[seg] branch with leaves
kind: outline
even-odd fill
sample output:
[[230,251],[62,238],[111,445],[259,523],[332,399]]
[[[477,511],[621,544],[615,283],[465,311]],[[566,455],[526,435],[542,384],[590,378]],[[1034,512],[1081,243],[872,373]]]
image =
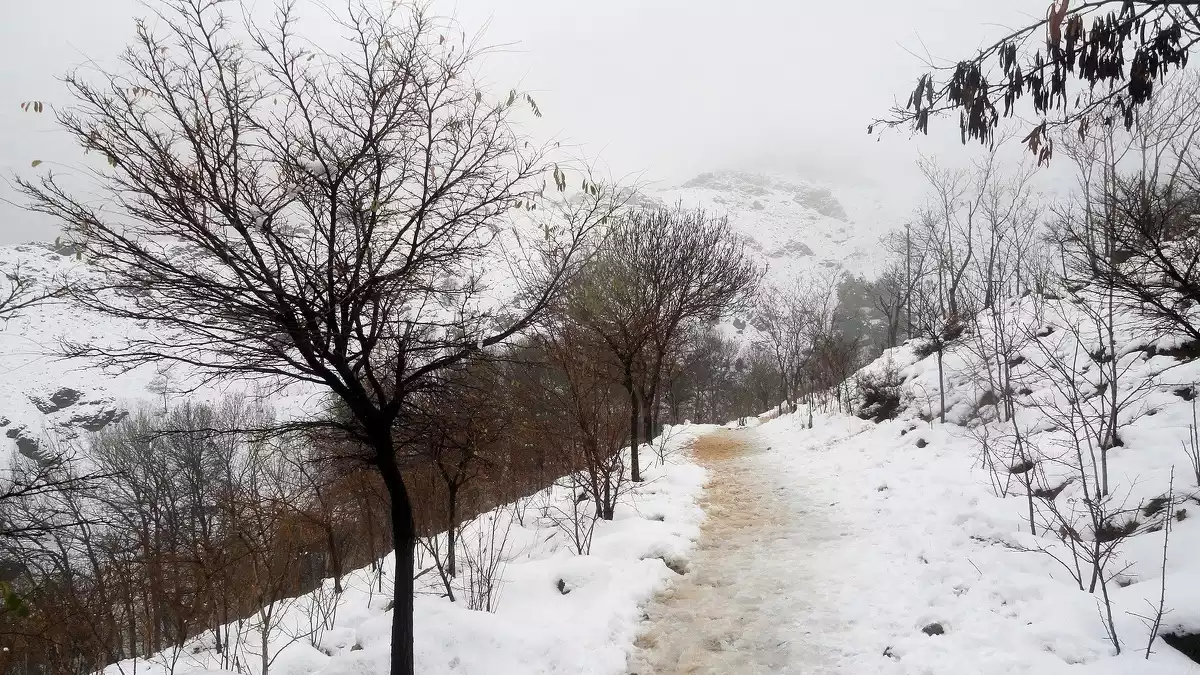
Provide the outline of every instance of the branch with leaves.
[[1075,125],[1084,134],[1088,126],[1120,120],[1128,130],[1136,124],[1136,111],[1153,97],[1157,85],[1171,72],[1186,67],[1191,48],[1200,40],[1200,3],[1177,0],[1094,0],[1076,3],[1051,1],[1044,18],[1011,32],[967,58],[947,66],[934,66],[920,77],[904,105],[895,105],[888,116],[874,120],[867,130],[904,126],[927,135],[931,116],[958,113],[961,140],[992,144],[1002,119],[1015,115],[1020,101],[1030,101],[1035,120],[1022,141],[1041,163],[1049,162],[1053,155],[1052,128]]

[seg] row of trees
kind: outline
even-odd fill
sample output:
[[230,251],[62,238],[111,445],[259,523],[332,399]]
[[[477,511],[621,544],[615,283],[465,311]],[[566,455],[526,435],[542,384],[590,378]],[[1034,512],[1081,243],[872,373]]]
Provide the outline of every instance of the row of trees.
[[[684,208],[627,210],[628,190],[555,160],[555,145],[538,145],[518,131],[517,113],[542,114],[528,95],[489,96],[472,77],[483,49],[445,23],[404,5],[353,4],[333,15],[345,43],[337,49],[304,40],[298,5],[282,2],[267,23],[228,14],[226,3],[163,0],[154,21],[141,21],[118,70],[70,73],[65,80],[77,103],[54,113],[84,149],[106,160],[92,175],[103,202],[76,193],[51,171],[19,181],[34,209],[55,217],[94,272],[61,289],[73,303],[106,315],[155,327],[92,343],[64,345],[65,354],[116,368],[175,364],[191,375],[187,386],[223,379],[269,391],[296,385],[323,390],[330,405],[318,415],[274,415],[243,399],[208,405],[186,402],[133,416],[77,450],[81,463],[52,454],[19,468],[1,504],[6,559],[25,610],[0,616],[11,651],[3,653],[5,672],[90,672],[110,662],[180,649],[185,639],[210,631],[227,668],[268,672],[274,653],[265,646],[282,601],[330,576],[335,597],[346,569],[372,563],[394,546],[392,673],[411,674],[415,559],[430,553],[451,597],[463,564],[457,533],[464,520],[569,476],[594,506],[579,519],[612,518],[620,494],[641,477],[643,444],[657,436],[664,417],[713,419],[753,411],[767,399],[751,393],[759,371],[711,324],[750,303],[762,273],[724,219]],[[331,619],[323,604],[311,608],[312,640]]]
[[785,409],[793,409],[806,396],[811,409],[817,397],[822,405],[834,404],[843,410],[849,393],[842,385],[864,360],[873,356],[876,346],[862,334],[850,329],[855,323],[849,320],[861,310],[838,291],[848,288],[840,275],[830,275],[823,278],[803,278],[794,280],[787,286],[770,288],[761,298],[753,324],[759,335],[756,347],[779,386],[777,398]]
[[[254,397],[233,397],[214,404],[173,402],[167,395],[161,409],[141,411],[95,436],[84,445],[46,453],[44,462],[23,458],[0,505],[0,555],[27,611],[0,615],[0,635],[9,649],[0,658],[6,673],[89,672],[122,659],[157,657],[173,669],[187,640],[204,635],[226,669],[267,673],[281,646],[304,639],[316,645],[333,619],[346,571],[376,563],[391,546],[387,487],[363,460],[358,442],[326,428],[286,428]],[[596,519],[612,519],[618,502],[635,480],[636,454],[622,452],[639,433],[650,442],[664,420],[722,420],[767,408],[774,391],[750,393],[762,372],[752,370],[734,337],[722,335],[712,323],[752,298],[760,273],[724,220],[680,208],[635,211],[617,219],[590,257],[527,331],[424,378],[391,435],[414,510],[415,557],[433,566],[450,600],[463,600],[473,589],[463,578],[476,555],[504,556],[502,541],[459,542],[463,524],[493,507],[523,500],[564,478],[581,497],[567,525],[589,533]],[[671,245],[626,258],[650,220]],[[612,337],[639,332],[647,338],[631,358]],[[282,618],[290,610],[310,617],[302,632]],[[351,413],[335,402],[327,414],[347,425]],[[670,341],[648,331],[664,322],[672,333]],[[393,585],[378,568],[380,591]],[[630,426],[640,413],[649,424]]]

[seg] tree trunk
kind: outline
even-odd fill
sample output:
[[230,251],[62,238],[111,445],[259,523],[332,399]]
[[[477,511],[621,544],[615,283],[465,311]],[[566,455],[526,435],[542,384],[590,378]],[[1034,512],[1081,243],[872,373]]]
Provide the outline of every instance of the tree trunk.
[[634,482],[640,482],[641,478],[639,462],[639,416],[640,408],[636,392],[631,388],[629,392],[630,396],[630,438],[631,460],[631,480]]
[[262,646],[262,650],[260,654],[260,675],[269,675],[269,671],[271,663],[270,650],[268,646],[270,635],[270,630],[272,623],[270,619],[271,612],[269,610],[265,616],[260,615],[260,642]]
[[906,324],[906,337],[911,339],[913,330],[911,301],[913,294],[913,289],[914,285],[911,270],[912,255],[911,236],[911,226],[906,224],[905,229],[905,243],[906,247],[905,266],[905,302]]
[[649,377],[649,383],[643,400],[644,412],[644,438],[647,443],[652,443],[658,432],[658,393],[661,380],[662,365],[665,358],[665,353],[661,351],[656,354],[653,364],[653,370]]
[[395,554],[395,564],[391,645],[390,675],[414,675],[413,624],[414,566],[416,538],[411,501],[394,455],[390,439],[376,444],[378,468],[389,495],[391,524]]
[[447,532],[448,560],[448,575],[452,578],[456,576],[456,561],[455,534],[457,527],[457,497],[458,485],[448,486],[448,501],[447,505],[448,509]]
[[1118,381],[1119,373],[1115,342],[1114,292],[1111,286],[1107,289],[1107,319],[1105,323],[1109,361],[1108,366],[1109,373],[1111,398],[1108,403],[1108,439],[1101,447],[1102,473],[1102,481],[1100,486],[1101,496],[1108,496],[1109,490],[1107,456],[1109,449],[1119,444],[1120,440],[1118,434],[1118,416],[1120,405],[1118,390]]
[[624,385],[630,397],[630,439],[631,461],[631,482],[641,482],[639,459],[639,414],[640,408],[637,397],[637,392],[633,382],[632,373],[632,364],[625,364],[624,369]]
[[787,369],[785,360],[779,356],[777,351],[776,360],[780,374],[780,383],[783,395],[784,402],[789,410],[795,412],[792,404],[793,398],[791,390],[789,386],[789,380],[787,374]]
[[612,489],[612,478],[611,474],[606,473],[604,480],[603,498],[600,511],[601,519],[608,521],[612,521],[614,516],[614,509]]
[[327,544],[329,550],[331,571],[334,579],[334,593],[339,595],[343,592],[342,579],[342,563],[340,554],[338,548],[336,536],[332,526],[327,520],[324,528]]
[[652,443],[655,436],[653,413],[652,409],[653,403],[651,402],[652,396],[648,395],[643,398],[643,416],[642,420],[643,428],[643,438],[648,444]]
[[937,351],[937,356],[939,383],[939,392],[940,402],[939,421],[944,424],[945,422],[945,391],[943,365],[943,349],[939,348]]

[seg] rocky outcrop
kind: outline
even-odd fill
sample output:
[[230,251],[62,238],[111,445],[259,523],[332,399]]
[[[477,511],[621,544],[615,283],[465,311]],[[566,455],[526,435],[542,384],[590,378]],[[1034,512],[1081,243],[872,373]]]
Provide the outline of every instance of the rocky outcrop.
[[61,387],[55,391],[46,398],[30,395],[29,399],[39,411],[46,415],[51,414],[76,403],[84,395],[80,391],[67,387]]
[[[113,399],[106,397],[89,398],[84,392],[71,387],[63,386],[47,394],[27,394],[28,400],[44,417],[41,425],[21,424],[7,428],[4,436],[13,440],[19,454],[39,462],[49,461],[42,443],[43,434],[39,429],[52,430],[57,437],[66,440],[78,439],[82,434],[97,432],[127,416],[128,412],[120,408]],[[10,421],[4,417],[0,422],[0,427],[8,427]]]

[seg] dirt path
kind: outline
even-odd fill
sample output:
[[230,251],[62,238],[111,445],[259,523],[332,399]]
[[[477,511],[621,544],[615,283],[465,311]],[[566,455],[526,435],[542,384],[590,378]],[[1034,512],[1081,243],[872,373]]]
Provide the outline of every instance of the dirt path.
[[703,505],[708,516],[687,574],[647,607],[648,620],[628,672],[643,675],[706,673],[726,675],[781,673],[839,673],[837,594],[822,586],[820,557],[838,542],[841,533],[822,508],[805,503],[802,484],[796,477],[773,469],[766,446],[753,429],[723,431],[699,438],[693,448],[699,462],[712,472]]

